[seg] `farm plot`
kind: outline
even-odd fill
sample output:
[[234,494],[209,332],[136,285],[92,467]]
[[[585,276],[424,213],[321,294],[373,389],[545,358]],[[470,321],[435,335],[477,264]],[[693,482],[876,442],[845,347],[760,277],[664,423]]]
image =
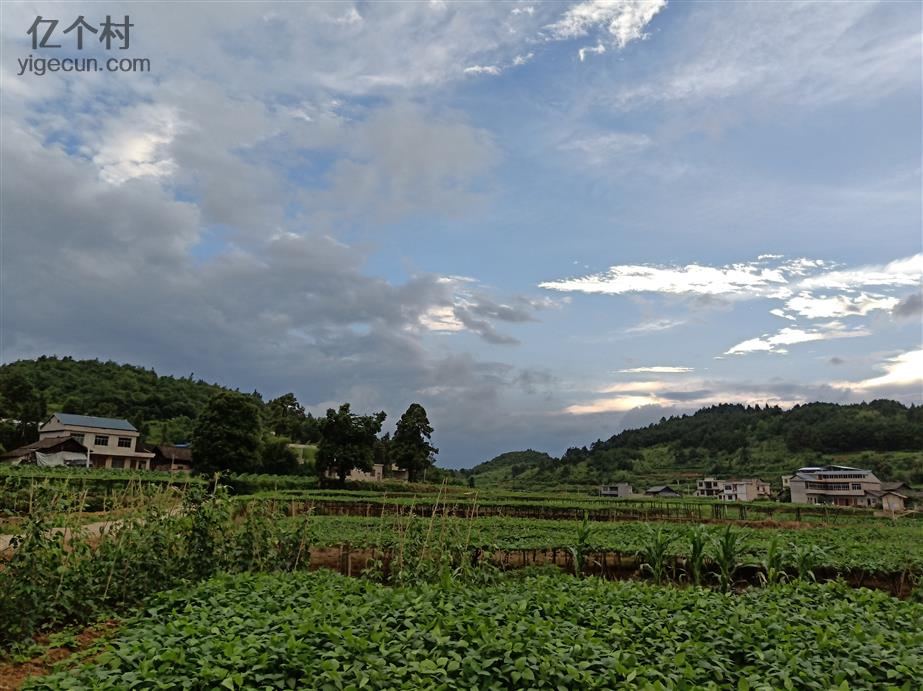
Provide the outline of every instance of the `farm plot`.
[[923,606],[866,590],[852,590],[838,584],[781,585],[733,596],[695,587],[684,589],[549,576],[504,577],[487,584],[458,583],[389,587],[328,572],[223,576],[154,598],[87,667],[36,680],[25,688],[62,689],[187,688],[452,689],[457,688],[652,689],[919,689],[923,676]]
[[[659,531],[670,557],[688,557],[692,549],[692,527],[684,524],[638,522],[592,523],[582,538],[583,522],[495,517],[466,519],[438,516],[434,519],[384,516],[376,518],[337,516],[313,516],[311,520],[313,545],[321,547],[348,545],[359,548],[398,548],[405,543],[428,539],[431,544],[449,541],[463,542],[469,547],[485,550],[524,551],[568,551],[582,541],[582,548],[587,552],[634,555],[645,550],[651,541],[653,528]],[[897,525],[881,522],[870,526],[819,527],[799,530],[733,527],[733,532],[739,539],[741,564],[759,564],[765,560],[774,541],[789,562],[785,566],[794,567],[796,558],[811,559],[812,566],[842,573],[856,570],[877,573],[923,575],[923,525],[913,523]],[[709,525],[702,529],[709,545],[723,534],[724,526]]]

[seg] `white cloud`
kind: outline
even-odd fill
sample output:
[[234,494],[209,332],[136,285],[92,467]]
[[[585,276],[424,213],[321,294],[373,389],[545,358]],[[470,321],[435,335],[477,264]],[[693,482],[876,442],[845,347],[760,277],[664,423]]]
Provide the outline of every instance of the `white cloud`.
[[663,405],[665,401],[654,396],[621,396],[605,399],[598,399],[586,404],[577,404],[566,407],[564,412],[574,415],[596,414],[610,412],[624,412],[647,405]]
[[836,318],[850,316],[863,316],[875,310],[892,310],[899,302],[898,298],[863,293],[854,297],[846,295],[814,296],[806,291],[786,301],[786,307],[800,315],[810,319],[825,318]]
[[486,74],[495,76],[501,74],[502,70],[501,68],[495,65],[488,65],[484,66],[480,65],[474,65],[464,69],[464,74]]
[[546,28],[555,40],[564,40],[583,37],[597,30],[603,29],[611,42],[619,48],[625,48],[631,41],[645,38],[644,29],[657,13],[667,5],[666,0],[589,0],[571,6],[559,20]]
[[686,324],[686,320],[680,319],[661,318],[643,322],[625,329],[625,333],[648,333],[668,330]]
[[824,328],[807,331],[799,328],[785,327],[772,336],[766,335],[741,342],[726,351],[725,355],[737,355],[760,351],[780,353],[786,353],[787,351],[784,346],[814,341],[866,336],[870,335],[870,332],[864,329],[855,329],[847,330],[841,324],[835,322],[827,324]]
[[683,373],[692,372],[693,368],[689,367],[675,366],[648,366],[646,367],[640,367],[624,369],[619,370],[619,372],[626,373]]
[[886,361],[880,367],[886,371],[884,375],[855,382],[840,382],[834,385],[839,388],[865,390],[873,390],[889,388],[900,388],[916,386],[917,393],[923,393],[923,349],[903,353]]
[[594,46],[583,47],[578,50],[578,57],[581,62],[585,62],[586,56],[590,54],[601,55],[605,53],[607,48],[602,44],[600,43]]
[[907,286],[918,286],[923,278],[923,252],[912,256],[896,260],[884,265],[873,265],[858,267],[854,269],[830,271],[805,279],[801,284],[805,289],[855,289],[862,286],[884,286],[888,287]]
[[612,384],[597,390],[597,393],[605,394],[614,393],[652,393],[664,389],[669,385],[665,382],[657,381],[635,381],[631,382],[623,382]]
[[168,106],[143,104],[128,109],[104,125],[100,131],[98,141],[90,146],[97,147],[91,158],[99,170],[99,177],[110,184],[119,185],[133,178],[144,177],[165,177],[171,175],[176,169],[175,161],[168,155],[167,148],[181,128],[176,110]]
[[685,266],[619,265],[611,267],[608,271],[577,278],[542,282],[538,287],[565,292],[578,292],[604,294],[618,294],[648,292],[680,295],[741,296],[775,295],[784,290],[788,280],[781,268],[770,268],[757,263],[743,263],[716,267],[691,264]]
[[787,314],[781,309],[776,308],[769,311],[769,313],[775,316],[786,319],[790,320],[795,321],[795,317]]
[[529,52],[525,54],[516,55],[514,59],[512,64],[515,66],[520,66],[525,64],[531,60],[534,56],[534,52]]
[[[718,266],[694,264],[669,266],[649,265],[616,265],[605,271],[585,276],[539,283],[539,287],[554,291],[612,295],[647,293],[703,299],[718,298],[733,300],[767,299],[784,301],[784,308],[771,308],[769,314],[795,322],[797,315],[811,320],[863,317],[875,311],[892,312],[900,302],[899,297],[862,291],[862,287],[873,286],[885,290],[919,284],[923,275],[923,254],[896,260],[882,266],[868,266],[851,269],[832,269],[832,264],[823,260],[800,258],[786,260],[779,255],[763,254],[755,261]],[[760,351],[786,353],[784,346],[804,342],[869,335],[866,329],[848,329],[837,321],[806,329],[786,327],[774,335],[766,334],[740,342],[728,350],[724,354],[741,354]],[[653,331],[674,326],[678,320],[663,319],[629,328],[629,332]]]

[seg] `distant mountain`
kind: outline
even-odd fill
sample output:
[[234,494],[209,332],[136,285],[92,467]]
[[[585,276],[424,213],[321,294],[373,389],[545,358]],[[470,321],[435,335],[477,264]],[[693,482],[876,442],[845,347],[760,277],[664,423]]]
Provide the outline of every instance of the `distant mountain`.
[[582,486],[619,481],[646,483],[691,481],[704,473],[727,476],[757,475],[778,483],[780,474],[812,462],[839,462],[871,466],[883,477],[923,483],[923,408],[888,400],[876,400],[869,403],[843,405],[826,403],[812,403],[785,410],[781,408],[724,404],[701,409],[694,414],[665,418],[646,427],[624,431],[588,446],[569,448],[559,460],[535,451],[505,453],[468,471],[478,477],[479,487],[494,484],[524,488],[534,485]]

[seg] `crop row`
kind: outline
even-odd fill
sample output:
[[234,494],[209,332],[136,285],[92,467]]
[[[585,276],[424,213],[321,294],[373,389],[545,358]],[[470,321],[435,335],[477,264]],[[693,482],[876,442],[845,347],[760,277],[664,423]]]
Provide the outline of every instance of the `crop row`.
[[33,689],[209,689],[213,688],[420,689],[769,689],[918,689],[923,673],[923,606],[866,590],[851,590],[839,584],[780,585],[733,596],[699,588],[676,589],[631,582],[616,583],[547,576],[505,577],[491,583],[388,587],[327,572],[225,576],[155,598],[87,667],[34,681]]
[[[580,537],[584,525],[578,521],[566,521],[491,517],[468,519],[438,517],[434,519],[385,516],[374,518],[339,516],[312,516],[311,521],[312,543],[316,546],[339,546],[392,548],[400,546],[411,532],[421,533],[429,529],[433,542],[444,540],[447,534],[464,541],[470,546],[490,550],[568,550],[581,541],[587,552],[615,552],[630,555],[643,551],[650,542],[653,524],[667,543],[670,556],[689,557],[694,527],[673,523],[620,522],[590,524],[587,535]],[[798,553],[813,549],[816,566],[836,571],[862,570],[867,572],[923,574],[923,526],[916,524],[882,524],[874,526],[843,526],[802,529],[772,529],[734,528],[732,532],[739,538],[743,563],[759,564],[763,561],[774,541],[793,560]],[[724,527],[709,525],[702,528],[711,543],[722,535]]]

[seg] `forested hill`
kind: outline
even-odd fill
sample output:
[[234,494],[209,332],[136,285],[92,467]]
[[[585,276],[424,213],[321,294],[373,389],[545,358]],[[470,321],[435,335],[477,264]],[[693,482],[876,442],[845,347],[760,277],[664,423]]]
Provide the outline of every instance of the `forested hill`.
[[671,481],[684,476],[691,477],[703,473],[770,476],[812,460],[862,463],[877,468],[883,475],[923,483],[923,408],[888,400],[876,400],[869,403],[843,405],[826,403],[811,403],[784,410],[780,408],[724,404],[701,409],[693,414],[667,418],[643,428],[627,430],[588,446],[569,448],[559,460],[540,458],[536,452],[506,453],[471,470],[488,483],[537,484],[584,484],[620,481]]
[[201,411],[209,398],[226,387],[187,377],[160,376],[152,369],[106,361],[41,356],[35,360],[22,360],[0,366],[0,403],[21,404],[24,397],[30,393],[22,390],[22,379],[29,384],[37,396],[41,397],[48,412],[71,412],[81,414],[125,418],[137,425],[150,420],[161,420],[185,416],[193,418]]
[[[33,360],[23,360],[0,365],[0,447],[10,449],[37,439],[37,426],[55,411],[127,419],[138,428],[144,441],[151,443],[172,443],[190,440],[196,419],[216,393],[232,389],[197,379],[191,374],[187,377],[161,376],[152,369],[109,361],[77,360],[70,357],[43,356]],[[299,443],[312,443],[319,437],[316,419],[306,412],[291,392],[265,403],[258,391],[250,394],[260,410],[263,424],[274,434]]]

